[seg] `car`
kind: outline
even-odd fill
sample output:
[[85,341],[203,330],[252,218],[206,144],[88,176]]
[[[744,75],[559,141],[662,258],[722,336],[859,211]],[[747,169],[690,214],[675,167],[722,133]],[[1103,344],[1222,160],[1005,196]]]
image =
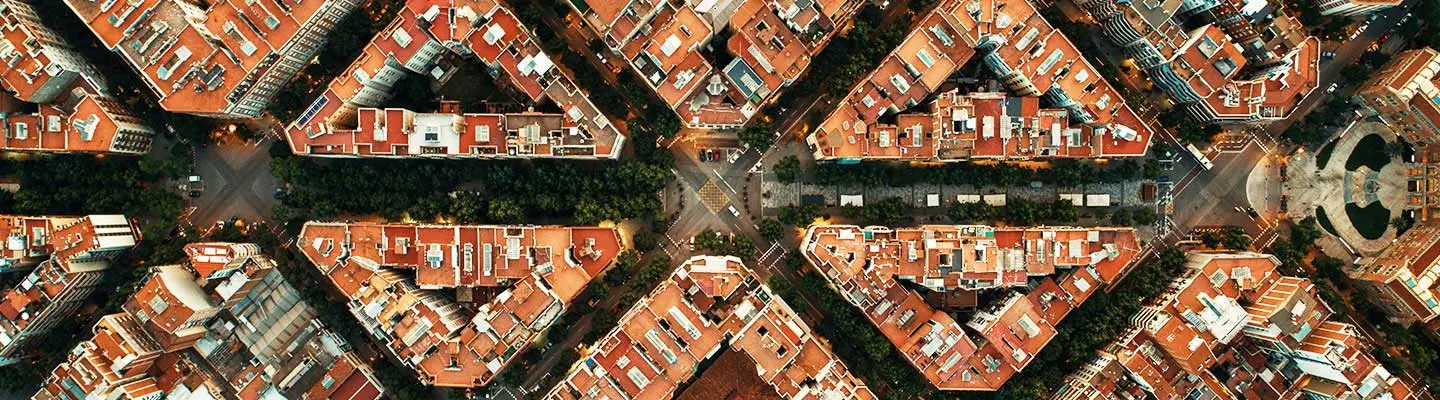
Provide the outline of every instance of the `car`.
[[201,196],[205,188],[204,184],[200,176],[196,175],[192,175],[187,178],[185,183],[181,184],[181,189],[188,192],[189,197],[193,198],[197,198]]
[[732,215],[737,216],[735,217],[740,217],[740,213],[739,210],[732,205],[731,204],[728,208]]
[[272,196],[275,200],[284,200],[288,194],[284,187],[276,187],[274,192]]
[[1333,83],[1327,88],[1326,93],[1334,93],[1338,88],[1338,83]]

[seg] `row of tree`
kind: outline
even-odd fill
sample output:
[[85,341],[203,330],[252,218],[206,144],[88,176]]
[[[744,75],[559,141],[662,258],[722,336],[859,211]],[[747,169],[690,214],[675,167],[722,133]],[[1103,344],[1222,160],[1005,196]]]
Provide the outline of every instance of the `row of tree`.
[[[1135,270],[1112,291],[1099,291],[1082,306],[1059,323],[1056,336],[1026,368],[995,393],[959,393],[938,391],[897,351],[895,347],[859,310],[836,293],[820,275],[808,270],[795,282],[773,278],[768,286],[794,308],[801,309],[806,303],[815,307],[823,314],[823,319],[812,324],[817,334],[825,339],[848,368],[885,398],[903,399],[918,398],[945,399],[1047,399],[1061,383],[1064,375],[1091,359],[1101,347],[1115,339],[1146,300],[1157,296],[1184,267],[1186,257],[1179,250],[1167,249],[1155,257],[1140,261]],[[804,262],[798,251],[792,251],[787,261],[791,268],[804,268]]]
[[1111,291],[1099,291],[1057,325],[1057,334],[1035,357],[1033,361],[995,394],[969,398],[1014,399],[1046,399],[1058,389],[1067,373],[1075,371],[1096,356],[1096,351],[1114,340],[1121,331],[1131,324],[1131,318],[1145,302],[1163,292],[1173,278],[1179,275],[1185,267],[1185,256],[1181,251],[1172,248],[1161,251],[1158,256],[1141,260],[1134,270]]
[[[569,335],[579,334],[579,343],[589,345],[595,343],[617,326],[619,317],[642,296],[648,293],[670,274],[671,259],[662,256],[644,260],[639,253],[627,251],[618,255],[615,264],[603,274],[590,282],[564,312],[554,325],[548,328],[543,339],[531,345],[516,362],[507,367],[495,381],[509,385],[521,385],[527,375],[533,374],[547,351],[561,351],[556,361],[536,386],[547,389],[556,386],[580,357],[576,347],[564,344]],[[588,325],[582,325],[581,321],[587,314],[590,318]],[[605,302],[606,297],[617,296],[615,302]],[[544,395],[543,390],[532,395]]]
[[1359,63],[1348,65],[1343,68],[1337,80],[1338,88],[1335,93],[1326,98],[1324,103],[1286,129],[1283,136],[1291,142],[1309,147],[1313,150],[1329,140],[1340,130],[1354,118],[1357,106],[1350,102],[1349,93],[1367,80],[1374,72],[1388,63],[1391,56],[1374,50],[1363,54]]
[[658,196],[649,195],[661,190],[669,179],[668,171],[654,164],[639,162],[494,161],[479,163],[449,160],[323,160],[294,156],[282,148],[272,153],[271,173],[295,187],[276,212],[276,220],[341,218],[345,216],[377,214],[390,220],[400,220],[407,216],[415,220],[428,221],[444,218],[466,223],[572,222],[579,224],[594,224],[600,221],[655,217],[662,209]]
[[[783,279],[771,279],[768,286],[794,309],[802,309],[802,305],[809,304],[820,310],[824,319],[810,323],[816,334],[826,339],[835,353],[851,372],[887,398],[898,399],[933,398],[938,394],[914,366],[904,359],[896,348],[865,316],[857,307],[847,302],[827,284],[824,278],[812,271],[806,270],[796,283]],[[797,269],[805,263],[796,250],[787,260]]]
[[706,228],[694,237],[694,246],[697,254],[720,255],[737,256],[746,262],[752,262],[757,254],[757,247],[749,236],[732,234],[726,235]]

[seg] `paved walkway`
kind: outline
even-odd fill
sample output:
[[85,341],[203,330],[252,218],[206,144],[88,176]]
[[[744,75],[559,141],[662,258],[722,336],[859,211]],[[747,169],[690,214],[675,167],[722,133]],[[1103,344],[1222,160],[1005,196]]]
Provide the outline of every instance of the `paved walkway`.
[[[1297,153],[1291,161],[1286,189],[1289,194],[1289,216],[1296,221],[1316,215],[1316,207],[1323,207],[1339,238],[1363,256],[1377,254],[1390,244],[1396,236],[1393,229],[1389,229],[1379,238],[1372,240],[1364,238],[1356,229],[1345,212],[1345,205],[1351,202],[1363,207],[1373,199],[1390,210],[1390,219],[1400,216],[1405,207],[1407,198],[1407,173],[1405,164],[1395,157],[1376,174],[1371,174],[1369,169],[1362,167],[1357,171],[1346,171],[1345,166],[1358,141],[1371,134],[1380,134],[1387,142],[1398,140],[1385,124],[1374,122],[1363,122],[1357,124],[1335,144],[1331,157],[1323,169],[1317,166],[1316,153]],[[1327,254],[1343,255],[1350,252],[1334,248],[1338,241],[1322,240],[1321,244]],[[1375,189],[1374,196],[1365,195],[1365,181],[1371,181]]]
[[1283,191],[1279,169],[1279,163],[1269,155],[1260,159],[1255,168],[1250,171],[1245,182],[1246,188],[1245,194],[1249,205],[1262,215],[1270,216],[1280,212],[1280,201]]
[[1049,202],[1057,200],[1060,194],[1109,194],[1112,206],[1153,206],[1154,202],[1143,201],[1140,196],[1140,189],[1145,180],[1139,180],[1117,183],[1095,184],[1078,187],[1065,187],[1045,186],[1037,188],[1024,184],[1006,188],[920,184],[912,186],[863,187],[859,186],[825,186],[806,183],[795,183],[789,184],[765,180],[763,208],[770,209],[799,204],[802,196],[820,195],[824,197],[826,205],[837,206],[841,195],[863,195],[867,202],[877,201],[893,197],[901,198],[907,204],[913,207],[927,207],[928,195],[938,194],[942,204],[936,208],[949,206],[957,201],[957,195],[1004,194],[1010,199],[1021,198],[1037,202]]

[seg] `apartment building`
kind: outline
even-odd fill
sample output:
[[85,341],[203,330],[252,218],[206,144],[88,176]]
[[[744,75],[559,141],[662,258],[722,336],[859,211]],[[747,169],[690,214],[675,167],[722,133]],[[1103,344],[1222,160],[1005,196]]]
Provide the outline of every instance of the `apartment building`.
[[5,250],[0,255],[0,264],[6,270],[33,268],[20,282],[3,293],[0,298],[0,367],[22,361],[29,344],[72,315],[93,291],[112,260],[135,245],[140,238],[138,227],[121,215],[90,215],[81,217],[42,217],[0,216],[0,231],[5,233]]
[[770,384],[776,398],[799,399],[877,399],[865,384],[851,375],[846,367],[781,298],[772,292],[735,256],[696,256],[686,261],[668,278],[621,317],[616,327],[590,347],[584,358],[572,366],[566,378],[546,395],[546,399],[569,400],[602,398],[623,399],[675,398],[678,390],[698,373],[702,362],[717,356],[724,347],[745,354],[755,363],[755,370],[761,380]]
[[[1128,272],[1141,250],[1133,229],[1049,227],[1038,228],[973,226],[924,226],[916,228],[896,228],[825,225],[809,228],[800,248],[806,258],[848,302],[862,310],[872,323],[929,382],[942,390],[973,391],[996,391],[1026,366],[1056,334],[1055,325],[1098,290]],[[913,284],[935,292],[1013,288],[996,301],[982,306],[962,325],[952,315],[929,304]]]
[[[589,282],[609,266],[622,249],[619,233],[613,228],[585,227],[479,226],[310,222],[305,225],[298,241],[305,256],[349,299],[348,306],[363,328],[382,343],[397,361],[415,370],[421,382],[433,386],[464,388],[484,386],[533,343],[539,334],[550,327]],[[456,290],[455,300],[441,294],[441,289]],[[477,288],[488,294],[475,299]]]
[[1395,55],[1388,63],[1357,89],[1354,96],[1366,113],[1379,116],[1389,127],[1408,142],[1418,147],[1440,144],[1440,89],[1437,89],[1436,75],[1440,70],[1440,52],[1430,48],[1420,48],[1405,51]]
[[[924,161],[1006,160],[1070,158],[1091,157],[1102,153],[1104,142],[1090,140],[1098,129],[1092,126],[1078,124],[1071,126],[1067,110],[1058,108],[1041,108],[1039,97],[1018,97],[996,92],[981,92],[962,94],[953,89],[936,95],[925,110],[907,111],[895,115],[895,123],[877,123],[859,130],[847,129],[839,119],[829,119],[827,123],[840,122],[841,126],[820,126],[822,131],[835,133],[842,136],[815,143],[817,154],[832,160],[861,159],[878,159]],[[1144,147],[1134,149],[1143,153]]]
[[[850,19],[864,2],[855,0],[789,1],[675,2],[648,0],[587,0],[570,4],[614,56],[622,57],[652,90],[678,114],[682,123],[691,128],[730,129],[743,127],[759,110],[777,98],[780,91],[800,78],[809,67],[814,57]],[[711,42],[720,37],[725,43]]]
[[[1168,0],[1136,3],[1110,0],[1085,0],[1077,3],[1099,23],[1105,36],[1124,51],[1148,76],[1151,82],[1198,122],[1220,124],[1262,122],[1288,118],[1308,94],[1318,87],[1320,40],[1308,35],[1294,18],[1261,2],[1231,0],[1211,1]],[[1185,27],[1198,25],[1194,21],[1213,21],[1191,29]]]
[[[285,130],[292,151],[297,154],[336,157],[537,158],[617,159],[626,138],[552,59],[509,9],[495,0],[409,0],[394,19],[368,43],[360,56]],[[390,97],[398,80],[413,74],[439,78],[449,73],[439,61],[450,57],[481,62],[509,83],[508,87],[523,94],[533,107],[525,115],[543,116],[544,123],[497,126],[497,114],[441,116],[383,107]],[[392,110],[398,118],[411,114],[421,119],[391,119]],[[457,110],[446,109],[437,114],[462,114]]]
[[1389,8],[1401,4],[1401,0],[1321,0],[1317,2],[1317,7],[1320,11],[1322,15],[1356,16],[1369,14]]
[[1272,256],[1263,254],[1197,252],[1189,255],[1183,274],[1173,280],[1163,293],[1130,318],[1131,323],[1114,342],[1102,348],[1097,358],[1066,378],[1064,385],[1051,397],[1056,400],[1165,398],[1334,399],[1375,399],[1400,400],[1411,399],[1411,389],[1369,355],[1368,345],[1355,326],[1333,320],[1331,310],[1319,297],[1315,285],[1305,278],[1283,276],[1276,269],[1280,262]]
[[[867,77],[858,83],[837,108],[806,140],[818,160],[850,162],[871,158],[958,161],[977,158],[1000,159],[1140,157],[1147,151],[1153,132],[1064,35],[1045,20],[1029,2],[946,0],[924,16],[901,44]],[[915,124],[920,117],[907,111],[921,106],[934,93],[941,93],[930,106],[932,110],[948,109],[957,96],[948,94],[948,78],[973,59],[1002,81],[1013,96],[1040,100],[1024,104],[1044,104],[1046,109],[1037,111],[1050,125],[1025,125],[1026,113],[988,111],[997,126],[984,128],[985,117],[956,111],[947,116],[934,114],[928,124]],[[980,118],[979,140],[974,138],[975,125],[974,118]]]
[[43,22],[30,4],[20,0],[0,1],[0,69],[0,96],[11,97],[14,101],[0,101],[0,150],[46,152],[76,152],[130,154],[142,154],[148,151],[155,132],[130,111],[105,94],[107,86],[96,69]]
[[1440,244],[1440,223],[1432,222],[1418,223],[1378,255],[1361,258],[1346,274],[1364,283],[1370,293],[1376,294],[1371,298],[1390,314],[1393,320],[1405,323],[1440,324],[1440,290],[1436,280],[1440,278]]
[[78,81],[89,81],[91,87],[103,87],[107,86],[96,68],[41,20],[31,4],[20,0],[0,0],[0,18],[4,24],[0,27],[4,40],[0,44],[0,57],[6,64],[3,75],[3,81],[8,92],[21,101],[42,104],[49,103],[64,94]]
[[158,97],[160,106],[167,111],[219,118],[252,118],[260,116],[276,94],[308,64],[323,46],[327,36],[338,22],[360,5],[360,0],[264,1],[217,0],[204,2],[183,0],[64,0],[69,7],[109,49],[120,55]]
[[67,360],[56,368],[32,399],[146,398],[313,399],[381,399],[385,393],[370,367],[349,349],[349,344],[316,321],[314,310],[300,300],[300,295],[275,268],[275,262],[261,253],[255,244],[213,243],[190,244],[185,249],[190,258],[185,265],[156,266],[122,308],[122,312],[103,317],[94,328],[95,337],[74,347]]

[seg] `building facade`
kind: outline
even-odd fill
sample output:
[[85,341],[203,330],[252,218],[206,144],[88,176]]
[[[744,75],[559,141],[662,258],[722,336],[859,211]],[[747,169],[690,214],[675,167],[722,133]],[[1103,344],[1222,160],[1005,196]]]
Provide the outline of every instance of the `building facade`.
[[1394,131],[1408,142],[1417,147],[1440,144],[1440,103],[1440,92],[1435,83],[1440,67],[1440,52],[1430,48],[1419,48],[1398,53],[1356,91],[1355,98],[1362,107],[1362,111],[1379,117]]
[[140,238],[138,227],[121,215],[92,215],[77,218],[0,216],[0,227],[7,233],[5,257],[0,258],[0,265],[9,264],[9,269],[34,268],[17,285],[4,292],[0,300],[0,366],[16,363],[22,360],[29,345],[72,315],[93,291],[113,259],[134,246]]
[[260,116],[276,94],[310,62],[324,45],[327,36],[338,22],[360,5],[361,0],[322,0],[287,2],[267,2],[228,0],[201,2],[181,0],[102,1],[64,0],[69,7],[111,51],[115,52],[133,68],[159,100],[160,106],[167,111],[219,118],[252,118]]
[[1379,11],[1401,4],[1401,0],[1317,0],[1317,7],[1323,15],[1355,16],[1369,14]]
[[1370,293],[1377,294],[1373,298],[1396,321],[1404,323],[1436,324],[1440,322],[1436,317],[1440,312],[1440,287],[1436,284],[1440,276],[1440,223],[1433,221],[1420,222],[1406,232],[1382,252],[1375,256],[1363,258],[1347,271],[1350,276],[1363,283]]
[[[357,59],[295,120],[286,127],[286,136],[294,154],[335,157],[540,158],[616,159],[623,147],[625,137],[564,71],[560,69],[509,9],[495,0],[458,0],[450,2],[408,0],[395,18],[371,40]],[[441,63],[441,59],[480,61],[494,77],[508,81],[507,89],[522,93],[529,113],[540,107],[549,121],[544,124],[527,124],[523,129],[499,130],[494,122],[463,120],[446,124],[442,116],[417,119],[404,117],[427,113],[384,107],[399,80],[411,75],[439,79],[453,71],[453,62]],[[458,110],[442,110],[440,114],[460,114]],[[398,116],[390,119],[392,109]]]
[[76,346],[69,354],[68,361],[56,367],[33,398],[75,400],[99,398],[157,399],[161,398],[296,399],[338,399],[379,400],[385,395],[371,368],[351,350],[349,344],[315,320],[315,311],[302,301],[298,291],[285,280],[271,259],[260,253],[256,245],[212,242],[187,245],[185,249],[190,258],[185,265],[156,266],[118,313],[103,317],[93,330],[95,337]]
[[1357,327],[1333,319],[1331,309],[1320,299],[1317,287],[1306,278],[1283,276],[1277,271],[1278,259],[1266,254],[1198,252],[1189,254],[1184,271],[1156,298],[1140,308],[1118,339],[1103,347],[1096,358],[1066,377],[1065,382],[1051,397],[1057,400],[1171,398],[1211,399],[1226,398],[1411,400],[1413,390],[1371,356],[1369,345]]
[[[0,69],[0,96],[13,97],[14,101],[0,101],[0,150],[40,152],[72,152],[142,154],[148,151],[155,132],[138,117],[107,95],[108,86],[96,68],[41,20],[32,5],[20,0],[0,0],[0,35],[0,62],[5,63]],[[33,103],[33,107],[16,102]]]
[[[1151,82],[1198,122],[1219,124],[1261,122],[1287,118],[1307,95],[1318,87],[1320,40],[1307,35],[1295,19],[1279,10],[1235,0],[1207,1],[1170,0],[1140,3],[1110,0],[1084,0],[1076,3],[1098,22],[1105,37],[1118,46],[1147,74]],[[1194,21],[1207,21],[1192,29],[1185,28],[1197,25]]]
[[[553,325],[585,286],[611,264],[623,247],[615,228],[460,225],[437,225],[310,222],[303,227],[299,241],[303,253],[348,299],[347,306],[365,331],[381,343],[398,363],[414,370],[422,384],[444,387],[465,388],[484,386],[528,348],[543,331]],[[454,298],[441,294],[441,290],[455,290]],[[477,292],[492,294],[477,299]]]

